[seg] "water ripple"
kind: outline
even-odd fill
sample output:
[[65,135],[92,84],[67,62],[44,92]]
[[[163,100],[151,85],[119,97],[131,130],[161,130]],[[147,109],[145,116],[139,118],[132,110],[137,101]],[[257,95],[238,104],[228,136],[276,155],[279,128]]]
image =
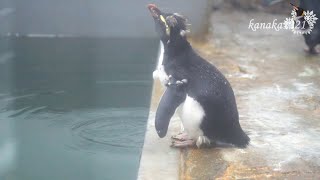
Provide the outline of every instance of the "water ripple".
[[71,130],[73,137],[75,143],[78,148],[85,149],[92,148],[96,150],[97,148],[114,147],[118,148],[135,149],[141,148],[143,144],[143,138],[145,130],[145,126],[147,117],[147,109],[141,108],[127,108],[123,109],[110,109],[102,111],[87,112],[83,118],[79,119],[71,124]]

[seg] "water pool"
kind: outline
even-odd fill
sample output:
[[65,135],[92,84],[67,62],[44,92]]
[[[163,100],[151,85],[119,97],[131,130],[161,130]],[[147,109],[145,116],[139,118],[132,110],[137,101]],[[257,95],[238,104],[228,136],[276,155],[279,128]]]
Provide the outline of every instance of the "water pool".
[[152,73],[156,60],[158,41],[154,39],[115,39],[81,38],[34,38],[22,37],[16,38],[2,37],[0,44],[0,155],[0,179],[27,180],[45,179],[49,180],[66,179],[70,180],[107,179],[136,179],[144,137],[152,87]]

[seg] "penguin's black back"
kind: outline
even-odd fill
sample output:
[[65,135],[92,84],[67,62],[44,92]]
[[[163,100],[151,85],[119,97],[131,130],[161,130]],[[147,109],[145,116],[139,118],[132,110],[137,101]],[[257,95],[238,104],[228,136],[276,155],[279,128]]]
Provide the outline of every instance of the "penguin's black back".
[[[317,22],[314,26],[314,28],[311,33],[312,34],[304,34],[305,41],[309,48],[313,48],[317,45],[320,44],[320,23],[318,19]],[[320,13],[320,1],[318,0],[301,0],[300,3],[300,7],[306,10],[313,11],[317,16],[319,19]]]
[[178,55],[171,57],[169,55],[165,56],[166,70],[168,74],[171,74],[178,79],[188,79],[187,90],[187,94],[201,104],[205,112],[205,116],[202,122],[201,127],[204,133],[204,135],[211,139],[233,144],[239,147],[246,147],[251,139],[247,136],[243,131],[239,123],[239,117],[234,94],[230,84],[220,71],[211,64],[202,58],[190,47],[186,49]]

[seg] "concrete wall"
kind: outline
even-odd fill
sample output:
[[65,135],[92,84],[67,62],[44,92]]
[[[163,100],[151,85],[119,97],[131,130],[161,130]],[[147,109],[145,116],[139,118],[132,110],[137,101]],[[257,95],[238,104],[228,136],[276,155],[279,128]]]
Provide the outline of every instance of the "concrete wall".
[[178,12],[187,16],[192,24],[192,31],[196,34],[200,34],[206,31],[207,25],[207,0],[199,0],[195,1],[187,0],[156,0],[152,1],[148,0],[90,0],[92,1],[84,0],[2,0],[0,3],[0,22],[1,26],[0,31],[1,34],[13,33],[26,34],[59,34],[81,36],[116,37],[155,37],[155,35],[152,19],[146,7],[147,3],[155,3],[162,9],[168,11]]

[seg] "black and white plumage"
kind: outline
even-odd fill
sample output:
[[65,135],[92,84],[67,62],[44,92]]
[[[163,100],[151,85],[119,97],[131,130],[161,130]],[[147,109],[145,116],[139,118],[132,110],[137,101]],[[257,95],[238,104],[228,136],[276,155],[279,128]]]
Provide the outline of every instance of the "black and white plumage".
[[155,120],[155,126],[158,134],[161,138],[165,136],[167,133],[169,123],[171,118],[180,104],[184,102],[187,94],[185,85],[187,82],[185,79],[181,81],[175,79],[171,76],[169,76],[168,79],[167,88],[165,92],[162,96],[156,113]]
[[[305,43],[307,44],[308,48],[308,52],[311,54],[319,54],[319,50],[318,52],[316,48],[320,43],[320,24],[319,20],[318,20],[310,34],[304,34]],[[309,11],[313,11],[317,16],[320,16],[320,1],[318,0],[301,0],[300,3],[300,7],[304,9]],[[308,25],[309,24],[305,25],[308,26]],[[308,28],[307,26],[306,28]]]
[[[181,119],[185,131],[187,136],[179,138],[180,142],[176,142],[172,145],[180,146],[191,145],[184,142],[194,142],[198,147],[204,144],[208,144],[216,142],[222,142],[232,144],[236,146],[244,148],[248,145],[250,140],[241,127],[239,123],[239,117],[236,103],[233,91],[229,83],[219,70],[198,55],[192,48],[185,35],[186,29],[186,19],[178,14],[162,13],[155,5],[151,4],[148,7],[154,19],[156,28],[161,40],[163,51],[160,57],[157,69],[154,73],[154,77],[159,78],[163,85],[167,86],[166,90],[161,99],[156,115],[156,128],[159,136],[163,138],[166,134],[169,122],[175,110],[176,110]],[[172,84],[171,79],[178,81],[186,80],[182,85]]]

